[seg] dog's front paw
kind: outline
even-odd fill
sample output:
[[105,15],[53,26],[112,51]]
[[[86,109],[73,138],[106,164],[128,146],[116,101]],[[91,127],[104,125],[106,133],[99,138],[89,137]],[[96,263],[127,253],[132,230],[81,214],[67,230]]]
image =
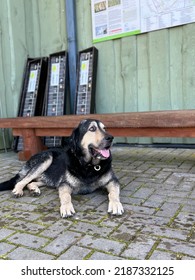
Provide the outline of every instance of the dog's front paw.
[[75,214],[75,211],[72,203],[71,202],[64,205],[61,205],[60,210],[61,217],[64,218],[70,217]]
[[15,197],[22,197],[23,195],[23,190],[19,188],[14,188],[12,192]]
[[31,195],[36,196],[40,196],[41,192],[39,188],[33,183],[29,184],[28,183],[27,187],[29,190],[31,194]]
[[124,212],[124,210],[122,205],[119,201],[115,202],[117,201],[110,201],[109,204],[108,209],[108,213],[112,214],[113,215],[122,215]]
[[32,188],[30,191],[31,195],[36,196],[40,196],[41,194],[41,192],[39,188],[37,186],[37,188],[33,190]]

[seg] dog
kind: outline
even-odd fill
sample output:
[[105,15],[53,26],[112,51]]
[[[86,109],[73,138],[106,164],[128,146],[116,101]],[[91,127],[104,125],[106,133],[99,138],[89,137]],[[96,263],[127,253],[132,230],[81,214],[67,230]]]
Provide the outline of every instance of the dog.
[[74,129],[65,147],[61,148],[53,148],[46,150],[34,155],[27,161],[19,172],[11,179],[0,184],[0,191],[11,190],[15,197],[19,197],[23,196],[23,190],[26,186],[33,195],[40,195],[40,187],[44,185],[51,188],[57,188],[59,193],[60,203],[60,213],[62,218],[70,217],[75,214],[75,210],[71,201],[71,194],[85,194],[93,192],[98,188],[106,188],[108,192],[109,205],[108,206],[108,212],[114,215],[122,215],[124,211],[119,197],[120,185],[118,180],[113,171],[111,164],[112,158],[110,149],[113,141],[113,136],[107,133],[103,123],[94,119],[88,119],[81,121],[77,128]]

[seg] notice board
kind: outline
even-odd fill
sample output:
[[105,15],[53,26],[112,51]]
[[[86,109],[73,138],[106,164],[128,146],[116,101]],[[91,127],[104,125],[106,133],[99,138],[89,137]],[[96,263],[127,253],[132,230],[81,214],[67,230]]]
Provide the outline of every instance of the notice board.
[[195,22],[195,0],[91,0],[92,25],[93,35],[93,43],[109,40],[142,33],[186,24]]

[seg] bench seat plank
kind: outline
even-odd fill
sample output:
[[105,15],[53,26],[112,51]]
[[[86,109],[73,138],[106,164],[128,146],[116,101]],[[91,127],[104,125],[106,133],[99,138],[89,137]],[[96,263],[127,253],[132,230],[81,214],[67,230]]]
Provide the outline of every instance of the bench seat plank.
[[[118,128],[109,128],[109,133],[116,137],[176,137],[180,138],[184,137],[195,138],[195,126],[193,129],[192,127],[186,128],[156,128],[158,127],[150,128],[130,128],[128,127],[124,128],[120,128],[116,127]],[[29,130],[34,130],[34,134],[37,136],[41,137],[48,136],[70,136],[71,132],[72,132],[72,128],[67,129],[61,128],[45,128],[41,129],[37,128],[33,129],[33,128]],[[14,128],[13,131],[13,135],[16,136],[23,136],[25,129]]]

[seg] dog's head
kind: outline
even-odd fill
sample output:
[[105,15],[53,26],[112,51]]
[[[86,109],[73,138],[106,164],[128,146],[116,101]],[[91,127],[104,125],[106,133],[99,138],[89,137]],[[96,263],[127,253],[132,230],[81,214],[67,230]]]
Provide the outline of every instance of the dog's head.
[[96,161],[100,160],[104,160],[109,158],[111,154],[110,153],[110,148],[112,144],[113,136],[112,136],[106,132],[106,129],[103,123],[97,120],[90,119],[86,119],[86,120],[81,121],[77,128],[75,129],[74,130],[70,138],[70,145],[72,152],[73,152],[78,156],[82,156],[84,160],[86,163],[91,161],[92,160]]

